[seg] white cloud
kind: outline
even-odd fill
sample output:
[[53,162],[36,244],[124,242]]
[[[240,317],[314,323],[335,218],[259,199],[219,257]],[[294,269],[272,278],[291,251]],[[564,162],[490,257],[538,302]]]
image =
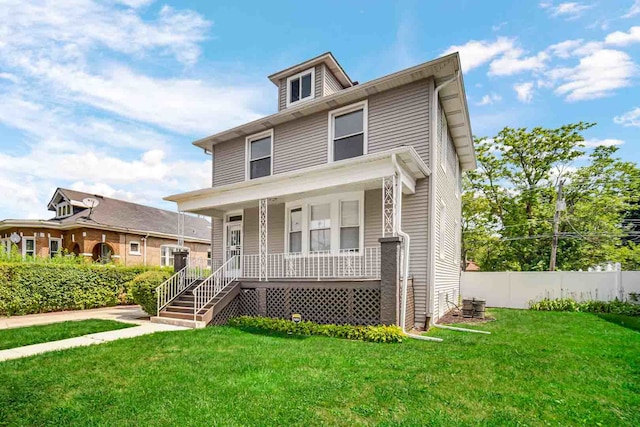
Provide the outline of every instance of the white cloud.
[[593,8],[593,5],[588,5],[578,2],[567,2],[561,3],[555,6],[550,2],[543,2],[545,3],[540,3],[540,7],[548,10],[551,16],[556,17],[561,17],[570,20],[576,19],[580,17],[586,10]]
[[623,114],[624,115],[614,117],[614,122],[623,126],[627,127],[632,126],[636,127],[640,127],[640,107],[636,108]]
[[636,43],[640,43],[640,26],[635,26],[630,28],[629,32],[618,31],[608,34],[605,39],[605,43],[609,45],[620,46],[625,46]]
[[443,52],[443,56],[455,52],[460,52],[461,61],[463,72],[469,71],[482,65],[487,63],[500,55],[513,49],[515,44],[515,38],[499,37],[494,42],[472,40],[462,45],[453,45]]
[[629,55],[622,51],[606,49],[601,49],[581,58],[578,65],[574,67],[558,67],[548,72],[548,77],[553,81],[563,82],[555,90],[556,94],[564,96],[567,101],[575,101],[601,98],[610,95],[617,89],[631,85],[631,77],[636,74],[637,68]]
[[516,92],[518,100],[525,103],[529,103],[533,100],[534,88],[534,82],[524,82],[522,83],[516,83],[513,87]]
[[481,101],[480,101],[475,105],[483,106],[487,105],[491,105],[502,100],[501,96],[495,93],[490,93],[492,94],[487,94],[482,97]]
[[495,25],[492,25],[492,31],[496,32],[500,30],[505,26],[506,26],[508,22],[505,21]]
[[640,14],[640,0],[635,0],[633,4],[626,14],[621,17],[623,18],[630,18]]
[[624,141],[617,139],[610,139],[612,138],[602,139],[593,138],[583,141],[583,143],[586,147],[593,148],[600,146],[614,146],[623,145]]
[[547,50],[552,54],[560,58],[566,59],[575,54],[575,50],[584,45],[583,39],[578,39],[576,40],[568,40],[558,43],[549,46]]
[[548,54],[544,52],[541,52],[534,56],[522,57],[524,51],[516,48],[506,52],[503,56],[492,61],[490,65],[489,75],[494,76],[505,76],[512,75],[528,71],[542,71],[546,66],[545,62],[550,59]]

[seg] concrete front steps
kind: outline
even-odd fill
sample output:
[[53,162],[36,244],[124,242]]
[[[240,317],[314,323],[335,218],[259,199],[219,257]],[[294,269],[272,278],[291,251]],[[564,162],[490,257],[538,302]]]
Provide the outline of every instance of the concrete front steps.
[[227,306],[238,294],[240,290],[240,286],[239,282],[232,282],[227,286],[208,304],[194,316],[194,302],[193,289],[202,282],[198,281],[187,288],[156,316],[151,318],[151,323],[158,323],[195,328],[203,328],[211,322],[214,316]]

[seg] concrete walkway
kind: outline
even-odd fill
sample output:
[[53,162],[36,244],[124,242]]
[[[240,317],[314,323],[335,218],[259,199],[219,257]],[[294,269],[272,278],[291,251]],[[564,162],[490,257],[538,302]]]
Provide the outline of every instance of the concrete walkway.
[[111,341],[145,335],[157,332],[186,330],[189,328],[171,325],[149,323],[149,317],[137,306],[121,306],[99,309],[50,313],[0,318],[0,329],[4,329],[48,324],[72,320],[73,321],[92,319],[100,319],[115,320],[127,323],[137,324],[138,326],[124,329],[102,332],[78,337],[4,350],[0,350],[0,361],[15,359],[43,353],[77,347],[93,345]]

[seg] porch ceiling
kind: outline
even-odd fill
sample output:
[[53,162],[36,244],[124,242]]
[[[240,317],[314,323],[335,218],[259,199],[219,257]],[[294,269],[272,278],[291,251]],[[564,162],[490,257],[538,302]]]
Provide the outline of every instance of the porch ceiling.
[[252,181],[243,181],[238,183],[169,196],[165,200],[177,202],[178,210],[215,217],[222,217],[225,211],[258,206],[258,200],[267,198],[270,203],[283,203],[303,198],[349,191],[360,191],[381,188],[383,177],[393,175],[396,168],[392,160],[396,159],[403,185],[403,192],[409,194],[415,193],[415,181],[430,175],[429,169],[412,147],[402,147],[346,160],[278,174]]

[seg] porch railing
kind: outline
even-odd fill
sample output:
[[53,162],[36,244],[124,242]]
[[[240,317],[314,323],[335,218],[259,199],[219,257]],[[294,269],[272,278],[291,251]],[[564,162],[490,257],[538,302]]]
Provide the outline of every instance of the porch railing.
[[194,296],[194,307],[193,311],[194,321],[196,321],[197,317],[201,310],[207,306],[227,285],[238,279],[239,270],[237,269],[238,261],[238,256],[234,256],[217,269],[192,291]]
[[[267,254],[267,278],[271,279],[284,278],[310,278],[319,280],[330,278],[367,278],[380,279],[380,247],[366,247],[363,251],[351,250],[346,250],[335,253],[329,251],[323,252],[313,252],[306,254]],[[239,275],[244,278],[260,278],[260,255],[243,255]]]
[[211,270],[210,264],[210,260],[203,258],[190,258],[187,259],[187,265],[173,275],[166,281],[156,288],[157,304],[157,315],[191,284],[196,280],[206,277],[210,274]]

